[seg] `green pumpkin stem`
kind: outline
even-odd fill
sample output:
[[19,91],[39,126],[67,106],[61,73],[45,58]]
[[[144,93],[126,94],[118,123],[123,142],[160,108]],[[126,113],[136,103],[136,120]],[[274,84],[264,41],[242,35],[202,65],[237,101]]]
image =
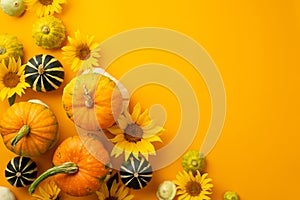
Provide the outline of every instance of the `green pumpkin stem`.
[[11,144],[14,148],[20,140],[28,134],[30,133],[30,127],[27,125],[23,125],[17,134],[11,141]]
[[39,183],[46,179],[47,178],[51,176],[53,176],[57,174],[73,174],[77,173],[79,168],[78,168],[77,164],[76,164],[72,162],[68,162],[61,164],[62,165],[55,166],[49,169],[39,176],[31,185],[28,190],[29,194],[32,194],[35,190]]

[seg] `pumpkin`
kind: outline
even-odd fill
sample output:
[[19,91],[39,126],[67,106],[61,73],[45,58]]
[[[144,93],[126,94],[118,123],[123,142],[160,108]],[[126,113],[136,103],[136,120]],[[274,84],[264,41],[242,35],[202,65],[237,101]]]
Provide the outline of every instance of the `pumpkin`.
[[16,200],[14,193],[8,188],[3,186],[0,186],[0,199],[3,200]]
[[22,15],[25,10],[25,4],[23,0],[1,0],[0,3],[2,10],[7,14],[11,16],[18,16]]
[[53,49],[61,47],[62,42],[66,39],[66,30],[61,20],[53,16],[47,16],[40,18],[33,24],[32,31],[32,35],[35,40],[37,45],[40,46],[45,49]]
[[139,160],[132,156],[130,156],[127,161],[126,161],[121,165],[120,170],[120,176],[122,181],[127,187],[135,189],[140,189],[144,187],[151,181],[152,177],[152,168],[149,162],[147,161],[143,158],[139,158]]
[[57,59],[50,55],[44,54],[40,54],[31,58],[27,63],[25,67],[25,81],[30,84],[31,88],[35,91],[40,92],[45,92],[57,89],[62,83],[64,79],[64,70],[62,65]]
[[16,60],[23,57],[23,46],[20,42],[16,36],[4,33],[2,34],[0,34],[0,62],[2,62],[2,60],[5,60],[6,64],[8,64],[9,58],[12,57]]
[[159,200],[173,200],[175,198],[176,194],[176,185],[171,181],[166,181],[162,182],[158,187],[158,191],[157,189],[156,195],[158,199]]
[[49,108],[44,105],[36,103],[30,102],[20,102],[16,103],[7,109],[0,120],[0,132],[3,138],[3,140],[7,148],[18,155],[31,157],[32,156],[38,156],[44,153],[56,143],[58,136],[58,123],[55,115]]
[[232,191],[226,191],[224,194],[223,199],[226,200],[239,200],[239,197],[237,193]]
[[[109,168],[107,167],[109,162],[109,157],[108,153],[100,141],[94,137],[84,137],[74,136],[68,138],[62,142],[56,150],[53,157],[53,161],[54,167],[49,169],[42,174],[33,182],[28,191],[31,195],[39,183],[48,177],[54,175],[54,179],[60,189],[68,194],[72,196],[85,196],[93,193],[100,188],[100,186],[109,172]],[[88,145],[88,149],[86,148]]]
[[204,155],[198,151],[196,150],[189,150],[182,158],[182,165],[185,171],[187,172],[191,171],[193,173],[191,174],[196,174],[198,170],[200,172],[204,170],[206,166],[206,159]]
[[73,79],[68,83],[64,89],[62,99],[63,103],[63,107],[66,112],[68,117],[79,127],[86,130],[91,131],[96,131],[101,129],[105,129],[113,125],[118,118],[121,112],[123,104],[122,101],[122,96],[119,89],[114,81],[108,77],[100,74],[94,73],[89,73],[85,74],[81,74]]
[[18,156],[9,161],[9,162],[6,167],[5,172],[5,177],[10,184],[16,187],[25,187],[30,184],[36,179],[38,171],[37,170],[37,166],[35,162],[29,158],[27,157]]

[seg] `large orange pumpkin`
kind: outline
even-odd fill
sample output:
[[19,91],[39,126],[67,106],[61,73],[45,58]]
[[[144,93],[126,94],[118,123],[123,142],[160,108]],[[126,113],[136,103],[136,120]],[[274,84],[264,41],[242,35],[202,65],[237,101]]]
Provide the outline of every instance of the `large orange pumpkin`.
[[113,80],[106,76],[100,74],[94,73],[88,73],[86,74],[82,74],[72,79],[64,89],[62,100],[63,102],[63,106],[66,112],[68,117],[79,127],[89,131],[96,131],[101,129],[105,129],[113,125],[118,118],[121,112],[123,104],[122,101],[122,96],[120,91]]
[[4,143],[8,149],[17,154],[23,156],[38,156],[44,153],[55,144],[58,138],[58,122],[56,117],[54,114],[46,105],[37,103],[27,102],[19,102],[9,107],[3,115],[0,120],[0,132],[3,138]]
[[[101,184],[104,180],[110,169],[106,166],[109,164],[109,157],[108,153],[100,141],[94,137],[84,137],[74,136],[68,138],[61,143],[55,152],[53,157],[53,161],[54,167],[48,170],[38,177],[32,184],[29,189],[29,194],[33,193],[37,185],[42,181],[48,177],[54,175],[54,179],[61,190],[72,196],[85,196],[93,193],[100,188]],[[88,151],[86,147],[86,146],[88,146]]]

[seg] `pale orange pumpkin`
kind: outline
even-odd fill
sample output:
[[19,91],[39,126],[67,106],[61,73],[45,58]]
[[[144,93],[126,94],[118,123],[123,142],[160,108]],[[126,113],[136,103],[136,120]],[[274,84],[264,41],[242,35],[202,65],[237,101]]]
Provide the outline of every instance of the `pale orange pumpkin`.
[[19,102],[9,107],[3,115],[0,120],[0,132],[3,138],[3,140],[7,148],[18,155],[31,157],[32,156],[38,156],[44,153],[55,144],[58,138],[58,122],[56,117],[52,111],[44,104],[29,102]]
[[66,112],[68,117],[79,127],[86,130],[91,131],[96,131],[101,129],[105,129],[113,125],[118,118],[122,110],[123,105],[121,92],[114,81],[108,77],[100,74],[94,73],[89,73],[85,74],[81,74],[70,81],[64,89],[62,98],[63,106]]

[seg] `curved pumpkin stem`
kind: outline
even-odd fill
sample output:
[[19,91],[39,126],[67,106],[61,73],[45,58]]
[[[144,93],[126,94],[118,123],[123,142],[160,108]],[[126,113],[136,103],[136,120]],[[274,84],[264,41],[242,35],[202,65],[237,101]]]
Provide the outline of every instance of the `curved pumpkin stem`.
[[58,174],[73,174],[77,173],[79,168],[78,168],[77,164],[76,164],[72,162],[67,162],[60,165],[56,166],[55,166],[49,169],[39,176],[31,185],[28,190],[29,194],[32,194],[35,190],[35,189],[40,182],[51,176]]
[[17,134],[11,141],[11,145],[14,147],[16,146],[19,141],[29,133],[30,133],[30,127],[27,125],[23,125]]
[[86,86],[86,85],[83,86],[84,90],[84,94],[85,102],[85,106],[88,108],[92,108],[94,106],[94,102],[91,96],[89,95],[88,90]]

